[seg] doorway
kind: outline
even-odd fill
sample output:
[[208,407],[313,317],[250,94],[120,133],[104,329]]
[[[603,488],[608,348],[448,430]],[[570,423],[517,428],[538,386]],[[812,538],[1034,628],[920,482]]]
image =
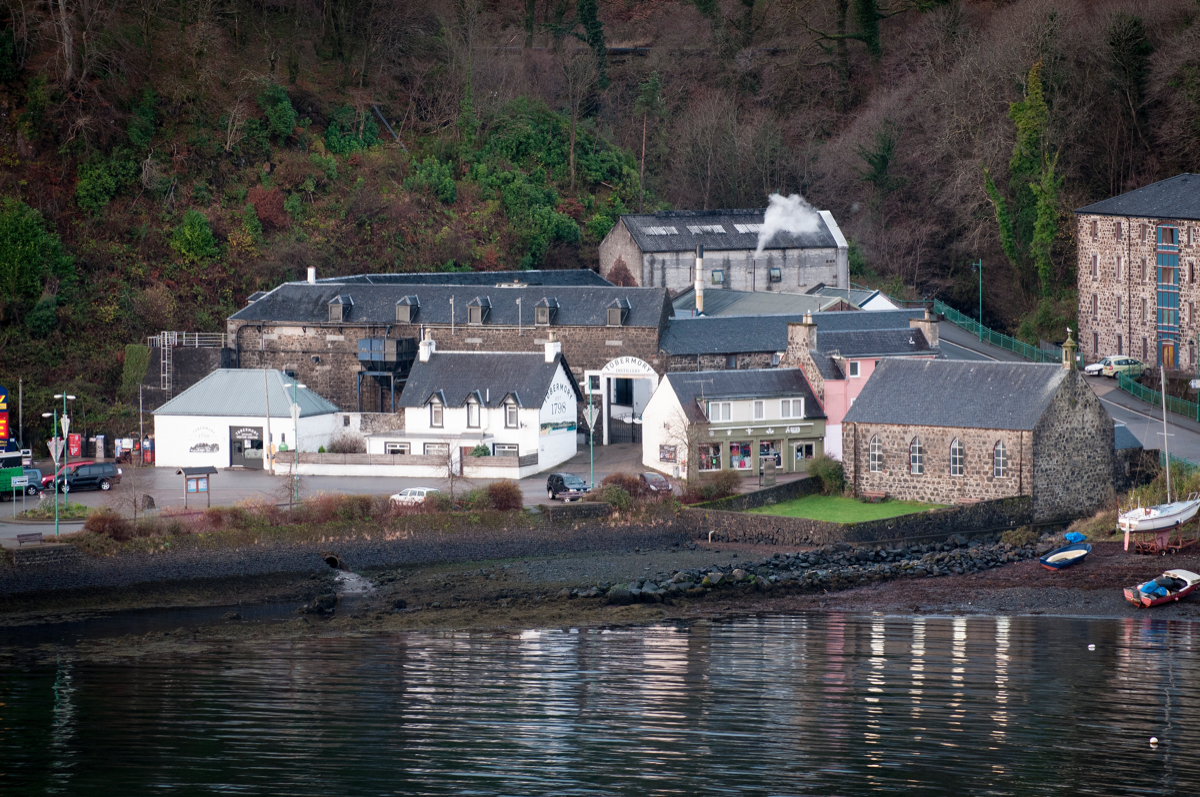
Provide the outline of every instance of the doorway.
[[240,427],[230,427],[230,466],[252,469],[263,469],[265,464],[262,427]]

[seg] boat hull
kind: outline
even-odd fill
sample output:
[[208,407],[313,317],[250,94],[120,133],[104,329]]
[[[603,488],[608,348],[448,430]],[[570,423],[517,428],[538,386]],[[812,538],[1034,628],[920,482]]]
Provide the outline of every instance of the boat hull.
[[[1038,559],[1041,566],[1049,570],[1055,571],[1063,569],[1082,562],[1092,550],[1092,546],[1087,543],[1078,543],[1059,548]],[[1063,554],[1070,554],[1077,551],[1083,552],[1074,556],[1063,556]]]
[[1162,574],[1188,582],[1186,586],[1173,593],[1163,596],[1151,596],[1141,592],[1137,585],[1124,589],[1124,595],[1127,601],[1139,608],[1148,608],[1177,601],[1190,595],[1200,584],[1200,575],[1185,570],[1172,570]]

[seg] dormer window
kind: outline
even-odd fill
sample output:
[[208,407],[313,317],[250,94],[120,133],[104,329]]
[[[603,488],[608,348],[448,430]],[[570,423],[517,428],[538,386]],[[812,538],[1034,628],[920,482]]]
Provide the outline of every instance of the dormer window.
[[627,320],[631,307],[630,303],[625,299],[615,299],[607,306],[607,326],[623,326]]
[[440,401],[435,398],[430,403],[430,426],[434,428],[442,428],[444,424],[444,408]]
[[490,300],[486,297],[477,297],[468,303],[468,325],[481,325],[485,323],[490,312],[491,306]]
[[396,321],[400,323],[414,323],[419,310],[419,300],[416,295],[404,297],[396,303]]
[[349,294],[334,297],[328,304],[328,320],[332,323],[341,323],[348,320],[350,315],[350,311],[353,305],[353,300]]
[[535,325],[540,326],[548,326],[554,323],[559,306],[557,300],[552,298],[547,297],[540,300],[535,306]]

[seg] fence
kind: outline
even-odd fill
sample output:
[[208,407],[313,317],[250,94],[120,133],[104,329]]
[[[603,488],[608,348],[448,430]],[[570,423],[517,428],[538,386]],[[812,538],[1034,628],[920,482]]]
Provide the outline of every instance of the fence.
[[[1123,372],[1118,375],[1118,387],[1136,398],[1157,407],[1163,407],[1162,394],[1158,391],[1145,387]],[[1167,409],[1171,412],[1200,421],[1200,404],[1180,398],[1167,395]]]
[[1025,343],[1010,336],[994,331],[938,300],[934,301],[934,311],[944,316],[950,322],[979,337],[982,341],[1014,353],[1033,362],[1046,363],[1062,363],[1062,348],[1044,349]]
[[[1171,454],[1170,459],[1173,472],[1176,476],[1194,471],[1200,467],[1198,464]],[[1160,449],[1159,454],[1159,463],[1160,467],[1165,467],[1166,461],[1166,456]]]

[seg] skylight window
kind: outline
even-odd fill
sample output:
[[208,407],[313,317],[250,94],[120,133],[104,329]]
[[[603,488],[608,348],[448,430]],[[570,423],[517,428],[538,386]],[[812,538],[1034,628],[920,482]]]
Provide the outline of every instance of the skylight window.
[[723,226],[719,225],[689,225],[688,228],[689,232],[694,235],[705,234],[725,234],[725,230]]
[[645,234],[652,236],[656,236],[679,235],[678,231],[676,227],[655,226],[645,228]]
[[763,224],[734,224],[735,228],[737,232],[745,234],[748,233],[753,234],[757,234],[761,232]]

